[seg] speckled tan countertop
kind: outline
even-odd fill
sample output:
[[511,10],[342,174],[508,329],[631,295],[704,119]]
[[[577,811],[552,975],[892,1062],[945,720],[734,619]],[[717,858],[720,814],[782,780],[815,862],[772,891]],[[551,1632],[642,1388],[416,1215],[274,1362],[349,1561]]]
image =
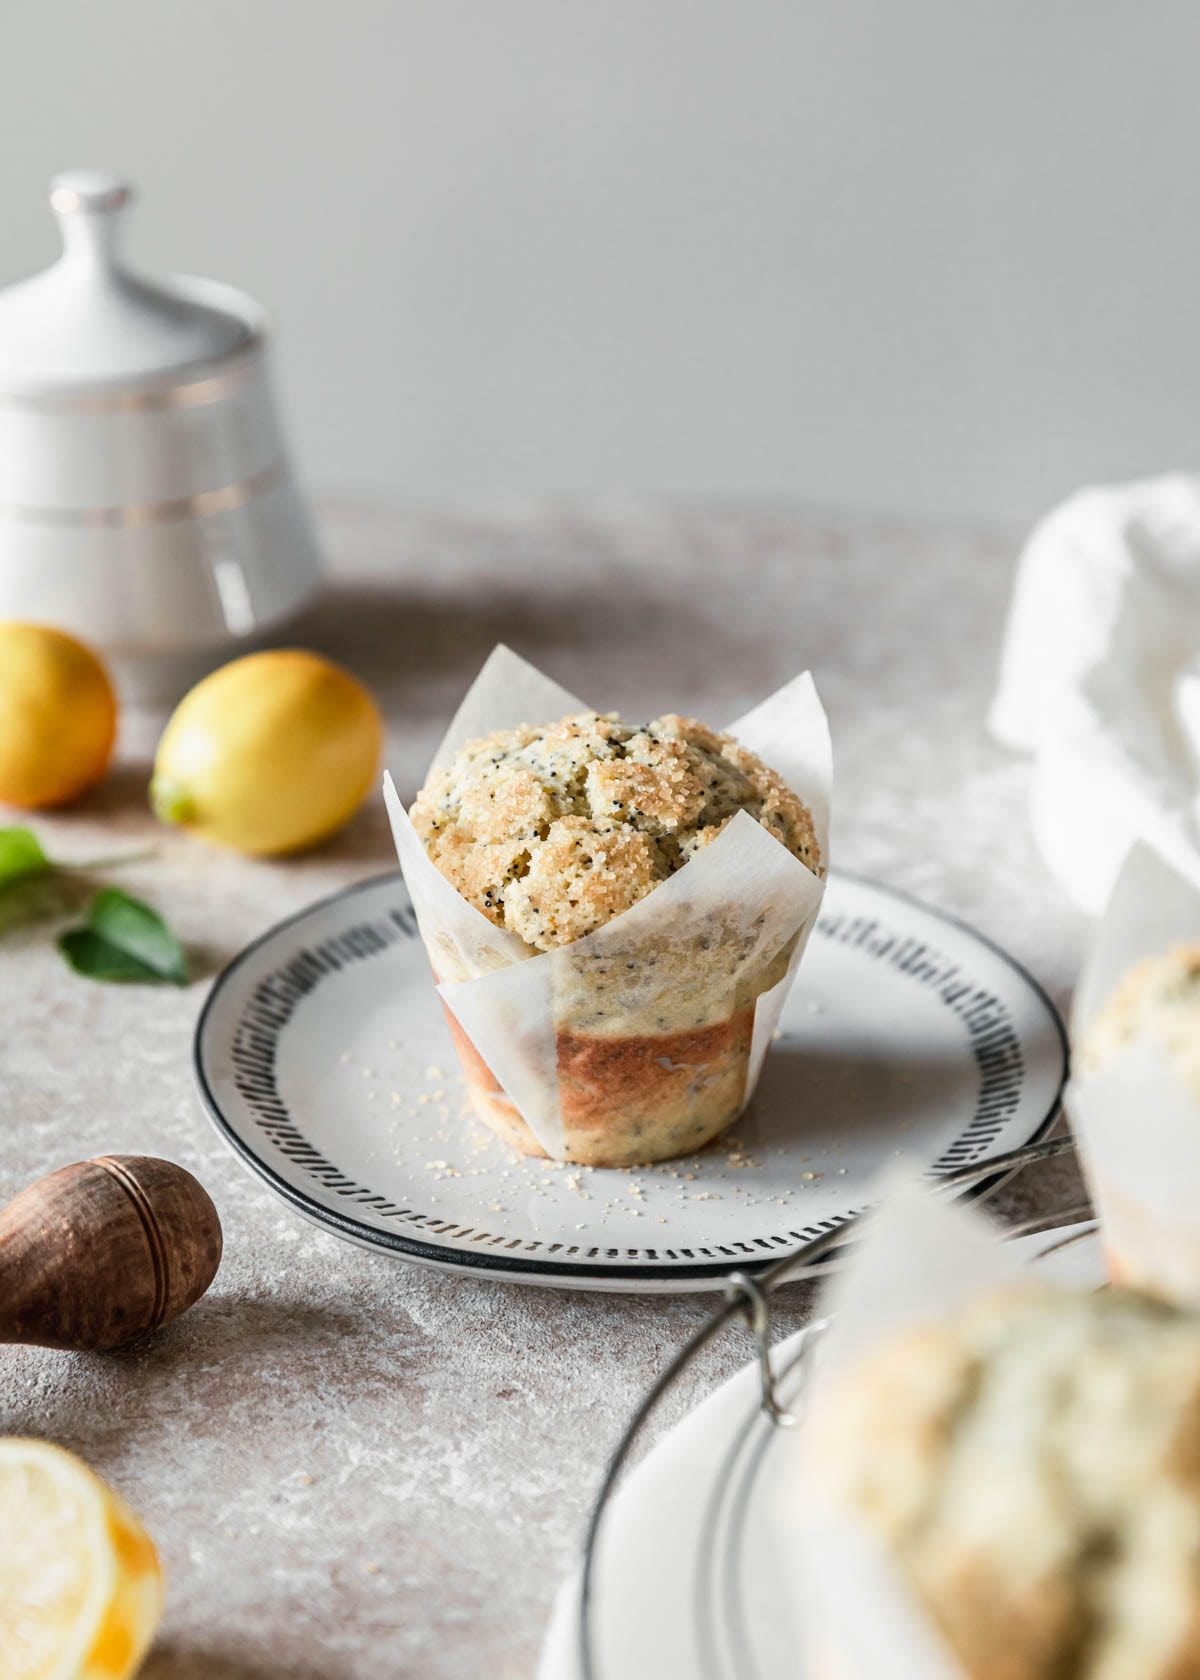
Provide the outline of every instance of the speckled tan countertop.
[[[103,988],[70,975],[38,928],[10,927],[0,941],[0,1195],[69,1160],[106,1152],[162,1153],[190,1167],[213,1193],[226,1229],[225,1261],[210,1296],[151,1345],[110,1357],[0,1349],[0,1431],[45,1435],[80,1452],[132,1500],[160,1545],[169,1575],[169,1609],[147,1680],[522,1680],[531,1674],[552,1594],[570,1565],[602,1460],[643,1388],[708,1309],[705,1301],[577,1295],[454,1279],[357,1250],[303,1223],[246,1173],[203,1119],[191,1088],[190,1037],[209,977],[249,939],[304,903],[395,862],[378,800],[335,842],[306,859],[275,865],[222,855],[154,828],[143,802],[157,719],[129,714],[117,773],[75,813],[36,824],[59,856],[80,858],[150,840],[157,851],[119,879],[162,908],[192,948],[201,978],[186,991]],[[982,730],[1017,535],[808,511],[785,504],[563,505],[472,519],[347,506],[325,510],[336,585],[295,636],[347,660],[374,686],[389,716],[391,768],[409,798],[458,697],[494,642],[502,638],[591,701],[637,717],[677,708],[721,723],[809,664],[831,715],[837,757],[836,862],[919,894],[1001,941],[1063,1001],[1085,932],[1032,853],[1024,811],[1025,768],[987,741]],[[734,1335],[681,1385],[674,1416],[746,1357]],[[1013,1206],[1062,1193],[1050,1170],[1006,1195]],[[781,1329],[802,1323],[809,1297],[800,1289],[780,1307]]]

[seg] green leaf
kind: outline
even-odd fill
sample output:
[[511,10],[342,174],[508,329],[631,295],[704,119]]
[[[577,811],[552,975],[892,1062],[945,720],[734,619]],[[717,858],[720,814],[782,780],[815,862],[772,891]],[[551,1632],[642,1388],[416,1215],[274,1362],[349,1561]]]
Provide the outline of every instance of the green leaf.
[[186,985],[188,981],[187,957],[181,944],[155,910],[117,888],[106,888],[97,893],[89,906],[84,926],[64,933],[58,941],[61,952],[76,971],[98,980]]
[[58,946],[71,967],[86,977],[107,982],[163,983],[163,976],[118,947],[101,938],[86,927],[67,931],[59,937]]
[[0,889],[18,880],[48,872],[51,865],[34,833],[27,827],[0,828]]

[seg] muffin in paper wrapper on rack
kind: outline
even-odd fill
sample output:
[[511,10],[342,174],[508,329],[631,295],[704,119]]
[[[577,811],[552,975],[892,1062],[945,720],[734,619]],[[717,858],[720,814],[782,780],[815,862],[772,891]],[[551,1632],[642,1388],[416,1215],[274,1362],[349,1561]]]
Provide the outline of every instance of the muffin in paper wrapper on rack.
[[[976,1293],[1007,1284],[1021,1270],[1018,1258],[1003,1246],[984,1217],[943,1201],[905,1175],[892,1175],[879,1208],[869,1214],[847,1270],[832,1281],[821,1307],[829,1312],[796,1410],[798,1426],[783,1441],[783,1470],[771,1508],[780,1545],[791,1560],[794,1591],[788,1610],[802,1657],[796,1673],[813,1680],[970,1680],[869,1519],[845,1495],[838,1464],[844,1418],[851,1413],[858,1371],[889,1338],[917,1331],[951,1315]],[[893,1474],[912,1474],[911,1466],[901,1465]]]
[[[809,809],[822,869],[818,875],[743,810],[689,861],[606,924],[569,943],[538,951],[468,902],[434,864],[387,776],[385,797],[401,864],[463,1067],[474,1111],[493,1131],[524,1153],[588,1165],[630,1166],[690,1153],[733,1124],[753,1094],[788,991],[820,908],[825,882],[832,769],[828,726],[810,676],[799,676],[729,728],[736,741],[770,766]],[[462,744],[528,723],[551,724],[589,709],[506,648],[495,649],[448,729],[432,768],[449,766]]]
[[1067,1108],[1102,1229],[1105,1254],[1113,1280],[1200,1307],[1200,889],[1143,842],[1131,849],[1119,874],[1079,982],[1072,1011],[1073,1078],[1066,1094]]
[[869,1222],[845,1275],[834,1284],[831,1325],[816,1348],[797,1429],[784,1439],[771,1517],[794,1586],[789,1609],[805,1680],[1155,1680],[1200,1673],[1200,1315],[1130,1290],[1068,1287],[1027,1266],[980,1214],[910,1184],[898,1187]]

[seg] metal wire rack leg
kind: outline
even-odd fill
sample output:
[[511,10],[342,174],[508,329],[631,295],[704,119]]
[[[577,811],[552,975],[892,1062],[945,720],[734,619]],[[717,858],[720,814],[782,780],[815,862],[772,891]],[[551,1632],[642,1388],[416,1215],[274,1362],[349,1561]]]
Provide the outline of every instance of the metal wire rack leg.
[[[794,1421],[778,1403],[770,1360],[770,1293],[793,1279],[833,1248],[845,1243],[860,1215],[856,1215],[786,1255],[753,1278],[735,1271],[726,1281],[726,1302],[687,1340],[644,1397],[608,1461],[586,1528],[581,1572],[578,1626],[581,1680],[600,1680],[595,1661],[593,1610],[597,1548],[602,1522],[612,1495],[638,1436],[674,1381],[708,1343],[737,1318],[744,1317],[754,1337],[761,1382],[762,1405],[777,1424],[785,1425]],[[1033,1144],[939,1176],[932,1187],[952,1192],[994,1175],[1075,1152],[1073,1138],[1065,1136]],[[1086,1210],[1070,1208],[1063,1217],[1082,1215]]]

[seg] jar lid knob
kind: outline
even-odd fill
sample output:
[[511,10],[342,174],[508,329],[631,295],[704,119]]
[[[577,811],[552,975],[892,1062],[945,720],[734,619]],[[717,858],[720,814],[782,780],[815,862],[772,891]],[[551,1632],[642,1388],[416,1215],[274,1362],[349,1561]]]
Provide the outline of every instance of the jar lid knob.
[[79,169],[56,174],[50,182],[50,204],[57,218],[64,245],[64,257],[70,260],[88,260],[106,267],[114,266],[116,235],[122,212],[134,195],[129,181],[110,171]]
[[127,263],[120,248],[133,188],[127,179],[106,170],[75,169],[52,178],[48,197],[62,240],[62,252],[44,271],[0,289],[0,392],[75,393],[87,387],[141,386],[175,379],[179,370],[210,364],[250,345],[263,333],[262,314],[250,299],[228,287],[179,275],[156,280]]

